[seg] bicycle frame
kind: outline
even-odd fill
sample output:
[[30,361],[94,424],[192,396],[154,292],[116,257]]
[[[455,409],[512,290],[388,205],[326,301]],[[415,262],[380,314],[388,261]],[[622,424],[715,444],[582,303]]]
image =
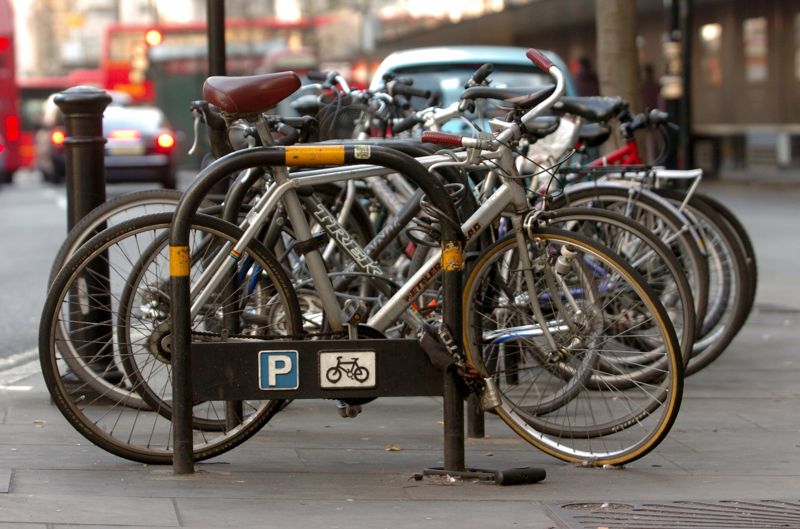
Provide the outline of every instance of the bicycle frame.
[[587,167],[598,167],[610,165],[640,165],[642,161],[639,155],[637,143],[635,139],[627,141],[625,145],[606,155],[596,159],[589,163]]
[[[310,239],[310,226],[301,205],[285,199],[303,188],[388,174],[391,170],[373,166],[355,166],[346,170],[330,169],[303,172],[289,177],[278,175],[241,224],[244,234],[234,246],[227,245],[220,250],[197,280],[192,290],[192,317],[196,316],[209,297],[227,275],[236,262],[228,256],[240,255],[257,235],[263,224],[276,208],[278,203],[282,202],[299,238],[305,232]],[[416,294],[423,290],[438,277],[441,270],[439,249],[425,264],[366,324],[384,332],[411,304]],[[520,211],[527,209],[527,199],[523,188],[514,192],[514,186],[520,187],[513,181],[503,183],[498,189],[461,227],[467,244],[475,239],[512,204]],[[387,276],[376,262],[350,237],[337,219],[319,203],[312,214],[337,245],[351,257],[359,268],[379,277]],[[341,330],[340,308],[326,271],[313,266],[315,250],[306,254],[306,262],[326,313],[334,316],[329,322],[333,330]],[[426,167],[453,160],[450,156],[432,155],[417,160]],[[522,215],[517,215],[517,227],[521,227]],[[458,153],[460,158],[466,158],[466,153]]]

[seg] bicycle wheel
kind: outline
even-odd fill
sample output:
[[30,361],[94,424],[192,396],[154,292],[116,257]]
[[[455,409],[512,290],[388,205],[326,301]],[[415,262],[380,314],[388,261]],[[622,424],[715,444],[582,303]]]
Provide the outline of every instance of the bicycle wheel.
[[[700,199],[691,197],[684,207],[685,214],[703,236],[709,257],[709,301],[706,315],[695,342],[693,355],[687,368],[687,376],[695,373],[704,368],[721,355],[742,327],[747,317],[748,306],[754,286],[750,282],[744,253],[729,225],[710,207]],[[684,199],[681,195],[663,192],[667,199],[677,205],[683,203]]]
[[558,201],[558,206],[592,207],[598,209],[614,211],[641,224],[665,243],[678,259],[691,287],[695,304],[695,318],[696,328],[700,328],[705,318],[708,304],[709,274],[707,256],[701,251],[703,241],[689,233],[689,228],[686,224],[687,219],[679,217],[676,209],[665,200],[646,192],[642,192],[618,185],[605,185],[601,183],[593,186],[575,189],[566,188],[564,197]]
[[[117,314],[117,344],[124,369],[130,383],[147,404],[167,419],[172,418],[171,393],[171,355],[166,342],[170,331],[167,319],[169,312],[169,290],[167,233],[163,233],[145,247],[141,246],[141,254],[130,270],[126,284],[121,294]],[[205,304],[193,323],[193,329],[204,334],[196,339],[219,336],[223,329],[230,334],[265,340],[279,339],[287,334],[285,326],[279,321],[283,316],[285,303],[276,289],[266,266],[278,266],[251,250],[250,255],[244,255],[226,281]],[[192,248],[192,264],[195,274],[199,274],[230,239],[219,236],[203,227],[195,226],[193,234],[196,240]],[[219,412],[219,404],[211,402],[202,407],[195,406],[193,421],[195,428],[207,431],[224,431],[227,427],[225,414]],[[261,250],[254,243],[253,248]]]
[[[562,229],[579,233],[599,242],[625,259],[642,277],[658,298],[666,310],[678,337],[685,367],[692,354],[694,339],[696,333],[694,303],[691,287],[677,258],[664,243],[640,224],[615,212],[592,208],[561,208],[546,215],[548,225]],[[646,362],[646,357],[629,359],[635,362]]]
[[726,206],[717,200],[703,193],[695,193],[695,197],[703,201],[717,213],[721,216],[735,235],[745,259],[749,280],[751,286],[749,298],[746,305],[746,313],[750,313],[755,300],[758,280],[758,269],[757,260],[754,247],[751,239],[746,229],[737,216]]
[[[101,230],[131,219],[136,217],[169,211],[173,211],[182,195],[180,191],[165,189],[151,189],[125,194],[108,201],[96,207],[79,221],[70,231],[58,251],[51,268],[47,284],[51,284],[63,265],[80,246]],[[213,202],[205,200],[201,209],[209,208],[214,206]]]
[[[640,276],[617,256],[594,241],[574,233],[542,227],[532,236],[524,236],[524,249],[532,266],[522,266],[521,249],[515,233],[501,239],[481,255],[466,283],[464,295],[464,344],[467,358],[496,383],[502,403],[495,411],[515,432],[536,447],[560,459],[590,465],[623,465],[644,456],[663,440],[677,416],[683,387],[683,364],[676,337],[665,310]],[[634,371],[647,368],[648,379],[629,384],[625,389],[602,381],[626,376],[617,359],[644,353],[659,354],[645,366],[630,366]],[[502,346],[511,343],[515,345],[510,358]],[[554,344],[547,339],[545,330],[550,331]],[[559,407],[552,407],[553,400],[561,400]]]
[[[40,358],[45,381],[54,401],[69,422],[85,437],[102,448],[121,457],[144,463],[166,464],[172,461],[173,440],[171,422],[162,408],[127,407],[117,395],[122,392],[137,396],[145,394],[145,386],[159,397],[159,403],[169,404],[171,397],[169,353],[162,347],[168,326],[169,299],[140,291],[121,309],[122,294],[141,258],[152,264],[136,283],[165,294],[169,268],[167,259],[152,259],[153,243],[163,239],[173,214],[165,213],[130,220],[100,233],[85,244],[65,265],[57,277],[47,297],[40,326]],[[279,409],[279,401],[246,401],[236,410],[227,408],[225,402],[203,402],[195,404],[193,411],[194,457],[200,460],[218,455],[238,445],[261,428]],[[270,254],[255,241],[244,251],[242,263],[249,257],[262,268],[258,281],[262,283],[261,293],[271,292],[268,303],[256,306],[250,298],[241,302],[248,313],[255,311],[268,312],[273,322],[269,336],[276,337],[301,333],[299,307],[287,276]],[[199,243],[208,239],[234,241],[242,234],[237,228],[216,218],[198,215],[193,224],[190,251],[196,251]],[[127,387],[103,385],[92,374],[91,363],[100,354],[118,366],[126,366]],[[195,330],[219,340],[218,318],[205,311],[193,322]],[[120,313],[127,314],[128,322],[125,332],[120,332]],[[214,428],[202,428],[203,422],[213,422]],[[199,258],[193,276],[204,261]]]

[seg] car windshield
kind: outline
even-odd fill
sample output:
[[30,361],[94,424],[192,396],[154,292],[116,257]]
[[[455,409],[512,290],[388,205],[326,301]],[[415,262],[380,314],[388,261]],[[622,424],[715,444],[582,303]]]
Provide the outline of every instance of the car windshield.
[[[414,87],[441,93],[441,99],[438,106],[445,107],[458,100],[464,89],[464,85],[473,73],[479,68],[482,64],[467,64],[447,65],[437,64],[399,68],[394,71],[398,75],[414,78]],[[548,75],[536,70],[530,66],[516,65],[495,65],[495,71],[488,77],[492,81],[491,86],[498,87],[522,87],[535,89],[548,84],[553,84],[554,80]]]
[[103,124],[104,134],[106,135],[113,130],[136,130],[143,133],[154,133],[163,127],[163,115],[158,109],[150,108],[116,108],[108,107],[104,115]]

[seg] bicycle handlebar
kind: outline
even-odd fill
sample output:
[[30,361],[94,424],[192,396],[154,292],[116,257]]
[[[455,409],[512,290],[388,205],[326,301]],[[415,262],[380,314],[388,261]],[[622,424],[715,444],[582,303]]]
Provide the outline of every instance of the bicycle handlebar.
[[443,145],[453,147],[461,147],[463,144],[463,137],[461,136],[432,131],[424,131],[421,136],[421,141],[425,143],[430,143],[438,145]]
[[424,131],[421,137],[421,142],[454,147],[461,147],[486,150],[496,150],[498,146],[497,143],[490,139],[474,138],[432,131]]
[[491,63],[485,63],[480,67],[476,70],[467,82],[464,87],[466,89],[474,86],[481,85],[494,70],[494,65]]
[[556,79],[556,86],[552,94],[521,117],[522,123],[526,125],[530,123],[545,110],[549,108],[563,95],[565,88],[565,81],[564,76],[560,69],[556,66],[539,50],[532,48],[526,52],[527,57],[536,65],[546,73],[548,73]]
[[542,52],[539,50],[534,48],[530,48],[526,53],[527,57],[538,67],[546,73],[549,73],[550,69],[554,66],[553,62]]
[[386,83],[386,89],[388,94],[393,96],[396,95],[400,95],[408,97],[419,97],[427,99],[431,96],[430,90],[424,90],[413,87],[395,80]]
[[424,120],[416,115],[411,116],[398,120],[394,120],[392,126],[392,133],[397,134],[403,132],[412,128],[416,125],[423,122]]

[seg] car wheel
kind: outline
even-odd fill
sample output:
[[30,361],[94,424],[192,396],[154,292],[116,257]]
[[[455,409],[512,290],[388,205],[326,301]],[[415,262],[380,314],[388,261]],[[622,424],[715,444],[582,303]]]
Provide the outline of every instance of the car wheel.
[[13,182],[13,172],[11,171],[1,171],[0,174],[0,184],[9,184]]

